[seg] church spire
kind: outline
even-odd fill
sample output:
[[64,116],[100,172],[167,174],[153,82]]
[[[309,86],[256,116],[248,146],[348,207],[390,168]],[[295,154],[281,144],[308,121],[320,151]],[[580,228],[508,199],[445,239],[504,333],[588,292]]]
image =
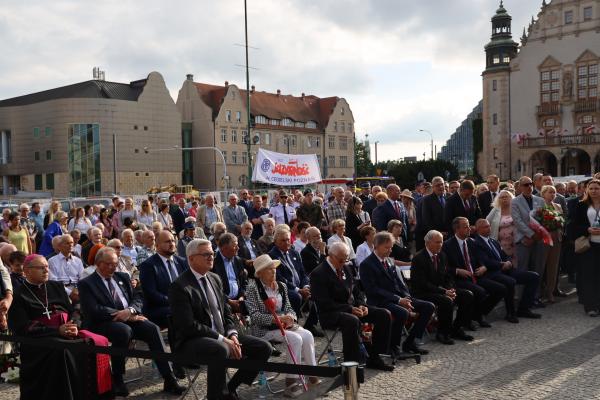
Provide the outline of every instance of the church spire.
[[517,55],[518,44],[513,41],[512,37],[511,24],[512,18],[504,7],[503,0],[501,0],[495,15],[491,18],[492,26],[492,32],[491,41],[485,47],[487,57],[486,70],[508,67],[510,60]]

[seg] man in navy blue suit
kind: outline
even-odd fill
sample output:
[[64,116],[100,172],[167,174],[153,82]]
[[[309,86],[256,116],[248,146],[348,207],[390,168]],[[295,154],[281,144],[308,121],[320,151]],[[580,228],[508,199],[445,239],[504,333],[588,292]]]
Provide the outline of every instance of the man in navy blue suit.
[[392,351],[399,353],[399,346],[403,327],[408,318],[416,313],[416,320],[402,347],[402,351],[420,354],[428,354],[427,350],[420,348],[415,341],[415,337],[421,337],[434,311],[435,307],[433,303],[413,298],[410,293],[401,276],[397,273],[394,263],[389,258],[394,242],[393,236],[388,232],[380,232],[375,235],[373,252],[360,265],[360,277],[362,285],[367,297],[367,304],[387,309],[394,317],[390,344]]
[[473,194],[475,187],[473,181],[465,180],[460,185],[458,192],[455,193],[446,200],[444,208],[444,220],[449,233],[452,231],[452,223],[456,217],[464,217],[468,219],[470,226],[474,226],[477,219],[481,218],[482,215],[478,200]]
[[[408,226],[408,220],[407,213],[403,204],[400,199],[400,187],[394,183],[387,186],[386,191],[388,196],[388,200],[378,207],[379,211],[373,214],[373,224],[378,231],[387,231],[388,223],[389,221],[394,219],[399,220],[403,223],[403,226]],[[407,241],[407,230],[403,230],[403,238],[406,243]]]
[[[128,348],[131,339],[141,340],[147,343],[151,351],[165,352],[165,347],[158,326],[142,315],[142,307],[141,293],[133,290],[127,273],[115,272],[118,262],[118,258],[114,248],[106,247],[99,250],[95,258],[96,272],[78,282],[82,312],[85,317],[83,321],[85,325],[89,330],[107,337],[115,348]],[[123,375],[125,371],[125,358],[112,355],[113,389],[117,396],[127,396],[129,392],[123,381]],[[180,395],[186,389],[178,385],[168,362],[164,361],[156,361],[157,367],[164,380],[164,392]]]
[[[492,327],[484,318],[506,294],[506,288],[501,284],[486,277],[487,267],[478,259],[474,241],[469,237],[470,231],[470,224],[468,219],[464,217],[457,217],[452,221],[453,236],[444,242],[443,251],[447,256],[449,273],[455,276],[456,282],[456,287],[472,291],[475,300],[473,310],[472,319],[478,322],[480,327]],[[465,329],[476,330],[475,325],[471,322]]]
[[[504,299],[506,308],[506,320],[512,323],[518,323],[518,317],[529,318],[541,318],[540,314],[533,313],[531,310],[535,300],[535,295],[539,282],[540,277],[535,271],[516,270],[510,260],[510,258],[503,250],[498,241],[490,237],[490,223],[485,219],[480,219],[475,223],[477,233],[473,238],[478,258],[485,267],[486,265],[487,271],[484,276],[505,286],[506,290]],[[524,288],[522,296],[519,304],[518,311],[515,312],[514,296],[516,284],[523,284]]]
[[[300,254],[291,246],[291,234],[288,226],[283,224],[276,227],[274,235],[274,246],[268,254],[274,260],[280,260],[281,264],[277,271],[276,279],[286,285],[288,290],[288,296],[292,307],[298,316],[302,315],[301,310],[303,300],[309,300],[311,294],[310,290],[309,279],[305,272]],[[325,335],[316,325],[318,318],[315,307],[311,307],[304,327],[312,332],[314,336],[320,337]]]
[[162,327],[167,327],[170,313],[170,308],[168,298],[168,292],[170,284],[187,268],[186,260],[176,255],[175,239],[171,232],[163,229],[158,235],[156,242],[157,252],[146,260],[139,266],[140,274],[140,281],[144,296],[144,305],[143,310],[145,315],[153,322]]
[[243,259],[237,255],[239,250],[237,237],[231,233],[227,232],[220,236],[218,245],[219,251],[215,253],[215,257],[213,265],[213,272],[217,274],[221,279],[223,286],[223,291],[231,308],[234,313],[241,313],[246,311],[243,305],[247,283],[248,274],[245,268]]

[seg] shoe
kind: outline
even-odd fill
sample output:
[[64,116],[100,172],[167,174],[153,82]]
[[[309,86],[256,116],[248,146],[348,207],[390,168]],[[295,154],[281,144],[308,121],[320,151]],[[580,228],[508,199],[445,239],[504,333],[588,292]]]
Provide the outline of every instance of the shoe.
[[312,333],[313,337],[324,337],[325,335],[324,331],[318,327],[314,325],[310,327],[304,327]]
[[477,327],[475,323],[471,321],[468,325],[464,326],[465,331],[466,330],[473,331],[477,331]]
[[519,310],[517,313],[517,317],[533,319],[539,319],[541,318],[541,314],[535,313],[528,309],[524,309],[526,310]]
[[590,317],[598,317],[599,313],[597,310],[591,310],[587,312],[587,315]]
[[480,327],[485,328],[490,328],[492,327],[490,323],[488,322],[482,317],[482,318],[477,321]]
[[172,376],[165,379],[163,389],[164,392],[175,395],[181,395],[184,391],[185,393],[186,388],[178,384],[178,383],[174,376]]
[[511,323],[519,323],[519,321],[517,317],[515,315],[511,314],[512,315],[506,315],[505,320]]
[[450,336],[454,339],[466,341],[473,341],[474,339],[474,337],[465,333],[464,330],[460,329],[453,331]]
[[453,345],[455,342],[446,334],[442,334],[438,333],[437,335],[436,333],[436,340],[441,343],[447,345]]
[[294,398],[298,397],[304,393],[304,391],[300,384],[295,383],[286,387],[283,393],[283,396],[287,398]]
[[533,303],[532,308],[544,308],[547,306],[539,299],[538,299]]
[[554,296],[559,297],[566,297],[569,295],[563,291],[559,289],[558,289],[553,292],[553,294]]
[[425,349],[421,348],[413,341],[409,343],[404,343],[402,347],[402,351],[406,353],[411,353],[416,354],[425,355],[429,354],[429,351]]
[[115,396],[123,397],[127,397],[129,395],[129,391],[123,380],[122,376],[113,376],[112,382],[113,392]]
[[308,378],[308,380],[307,385],[310,387],[314,387],[322,383],[322,380],[315,376],[312,376]]
[[186,377],[185,371],[183,367],[177,364],[173,364],[172,368],[174,376],[178,379],[185,379]]
[[388,365],[386,365],[384,361],[378,356],[376,357],[370,357],[367,359],[366,366],[367,368],[388,372],[390,372],[394,370],[394,366]]
[[282,352],[279,349],[272,345],[271,348],[272,346],[271,356],[276,357],[277,357],[281,356]]
[[403,351],[400,346],[396,345],[390,345],[390,355],[391,355],[395,357],[399,357],[402,353]]
[[227,386],[228,392],[229,393],[223,394],[222,400],[239,400],[239,396],[236,389],[231,388],[228,384]]

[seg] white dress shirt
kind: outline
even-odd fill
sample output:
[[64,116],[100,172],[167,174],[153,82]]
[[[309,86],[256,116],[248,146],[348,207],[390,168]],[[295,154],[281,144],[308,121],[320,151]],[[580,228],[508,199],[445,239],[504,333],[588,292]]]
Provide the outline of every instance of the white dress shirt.
[[84,269],[81,259],[71,254],[67,259],[61,252],[48,260],[49,270],[49,280],[59,281],[65,285],[70,285],[64,288],[69,296],[73,288],[77,284]]

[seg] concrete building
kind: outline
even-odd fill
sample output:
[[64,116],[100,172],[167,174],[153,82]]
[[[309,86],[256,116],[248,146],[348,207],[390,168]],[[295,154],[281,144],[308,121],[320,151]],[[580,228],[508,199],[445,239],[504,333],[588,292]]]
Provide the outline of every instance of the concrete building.
[[[282,153],[297,154],[317,154],[323,177],[354,177],[354,118],[346,100],[338,97],[319,98],[311,95],[294,96],[281,94],[279,90],[275,93],[258,92],[252,87],[250,95],[250,113],[253,124],[250,135],[247,134],[247,113],[246,92],[227,82],[222,86],[193,82],[193,75],[188,75],[179,92],[176,104],[182,114],[184,143],[196,147],[218,147],[225,156],[229,179],[228,186],[234,188],[247,186],[249,182],[248,175],[248,163],[253,159],[259,147]],[[184,183],[191,183],[200,190],[222,188],[223,169],[222,162],[216,152],[211,150],[200,150],[183,156],[185,169],[194,173],[184,175]],[[248,136],[253,140],[249,158],[247,146]]]
[[501,3],[492,20],[492,39],[486,46],[486,68],[483,74],[483,150],[479,155],[479,171],[483,176],[494,173],[506,178],[543,172],[557,176],[587,174],[600,169],[600,130],[597,125],[600,117],[600,105],[598,99],[598,73],[600,61],[600,0],[544,0],[540,12],[523,33],[520,46],[512,40],[511,17]]
[[[146,78],[126,84],[105,81],[96,77],[92,80],[0,101],[0,118],[1,150],[0,172],[3,194],[10,194],[17,190],[49,192],[56,197],[102,195],[111,194],[114,190],[114,168],[116,160],[116,192],[124,194],[143,194],[152,186],[182,183],[181,152],[174,151],[145,154],[144,147],[158,148],[182,144],[181,117],[168,91],[162,76],[154,71]],[[116,141],[116,159],[114,155],[113,140]]]
[[450,138],[442,148],[438,155],[438,159],[446,160],[453,163],[461,173],[469,175],[473,172],[474,166],[473,137],[473,121],[481,118],[483,102],[481,100],[451,136]]

